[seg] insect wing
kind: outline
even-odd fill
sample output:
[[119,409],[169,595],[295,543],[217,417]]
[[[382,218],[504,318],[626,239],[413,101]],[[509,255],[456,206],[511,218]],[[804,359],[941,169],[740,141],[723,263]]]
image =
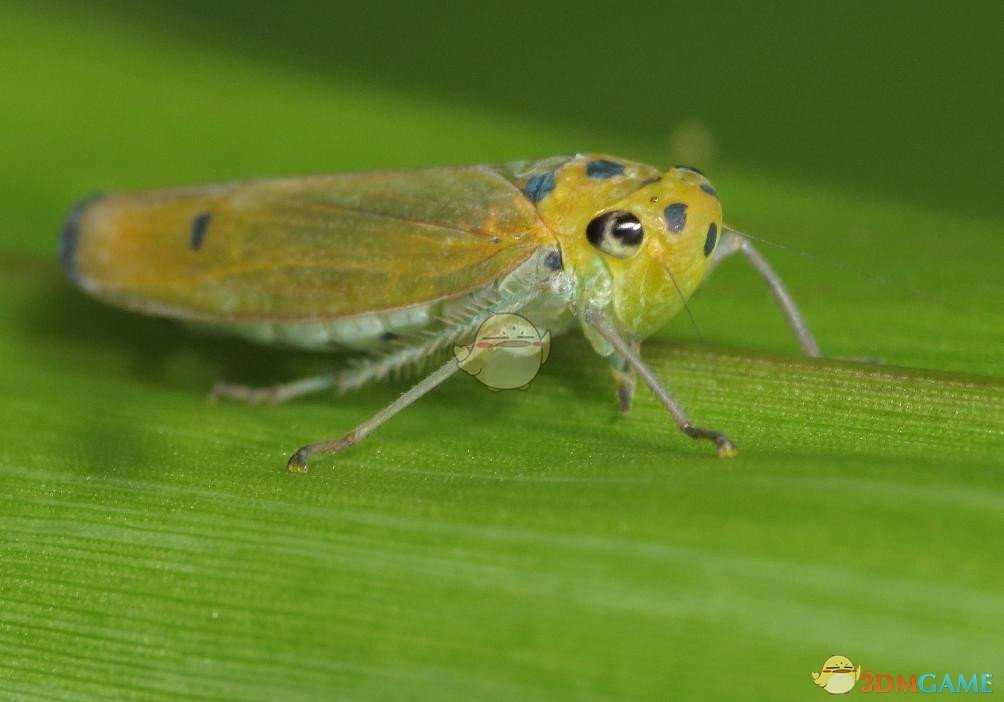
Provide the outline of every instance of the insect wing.
[[554,242],[532,203],[493,167],[473,166],[405,171],[317,176],[106,196],[84,205],[69,218],[63,236],[63,262],[73,280],[105,301],[143,312],[205,322],[307,321],[328,319],[405,307],[455,297],[495,281],[527,259],[540,245]]

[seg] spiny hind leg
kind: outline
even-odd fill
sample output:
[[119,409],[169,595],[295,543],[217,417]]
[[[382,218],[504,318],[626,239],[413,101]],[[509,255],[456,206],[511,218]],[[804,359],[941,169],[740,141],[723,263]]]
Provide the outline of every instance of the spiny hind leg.
[[285,383],[260,387],[222,382],[217,383],[212,389],[210,394],[213,399],[224,398],[254,405],[267,404],[277,404],[306,395],[333,389],[340,394],[358,389],[372,381],[380,380],[392,375],[400,374],[409,369],[419,370],[441,348],[452,338],[453,331],[450,327],[418,343],[404,344],[384,353],[367,356],[351,361],[347,367],[330,372]]
[[802,314],[783,281],[770,264],[753,244],[740,232],[725,226],[722,237],[711,263],[712,270],[726,258],[740,251],[759,273],[767,284],[776,302],[796,336],[801,347],[807,356],[817,358],[822,356],[820,349]]
[[385,378],[410,366],[419,366],[431,353],[423,343],[410,346],[404,346],[382,356],[365,358],[346,368],[285,383],[261,387],[223,382],[216,383],[210,393],[212,399],[226,399],[245,402],[252,405],[275,405],[300,397],[334,388],[337,392],[342,393],[357,389],[371,381]]
[[273,405],[282,403],[302,396],[327,390],[335,386],[336,382],[336,373],[327,373],[321,375],[313,376],[290,382],[268,386],[256,387],[247,385],[219,382],[214,385],[210,393],[211,399],[218,399],[222,398],[245,402],[252,405],[268,404]]
[[403,344],[392,350],[379,355],[372,355],[351,361],[348,367],[294,381],[268,386],[257,387],[241,384],[218,382],[212,389],[210,395],[213,399],[225,398],[255,405],[268,404],[275,405],[306,395],[333,389],[340,394],[355,390],[369,383],[411,369],[420,369],[451,337],[451,328],[418,343]]

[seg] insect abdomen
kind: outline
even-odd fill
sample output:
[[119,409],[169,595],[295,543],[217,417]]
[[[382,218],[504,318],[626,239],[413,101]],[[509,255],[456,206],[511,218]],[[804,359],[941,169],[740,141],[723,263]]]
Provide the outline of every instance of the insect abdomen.
[[223,324],[194,324],[196,328],[238,336],[259,344],[284,346],[308,350],[330,350],[335,349],[364,350],[386,347],[404,336],[418,332],[431,326],[434,308],[441,306],[436,304],[424,304],[388,312],[357,315],[345,318],[310,322],[270,322]]

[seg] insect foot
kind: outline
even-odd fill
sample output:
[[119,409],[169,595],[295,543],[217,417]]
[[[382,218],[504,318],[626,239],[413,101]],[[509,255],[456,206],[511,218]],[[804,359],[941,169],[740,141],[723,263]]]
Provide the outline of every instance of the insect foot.
[[355,432],[351,432],[343,438],[335,441],[321,442],[301,447],[290,458],[287,463],[287,471],[297,473],[307,473],[309,469],[309,459],[316,454],[326,454],[337,453],[357,443],[360,439]]
[[307,473],[309,470],[309,447],[302,447],[295,452],[289,459],[287,463],[287,471],[293,473]]
[[723,434],[719,432],[694,426],[690,424],[686,424],[681,428],[687,436],[696,439],[706,439],[714,442],[717,454],[719,458],[731,458],[738,455],[738,450],[734,443]]

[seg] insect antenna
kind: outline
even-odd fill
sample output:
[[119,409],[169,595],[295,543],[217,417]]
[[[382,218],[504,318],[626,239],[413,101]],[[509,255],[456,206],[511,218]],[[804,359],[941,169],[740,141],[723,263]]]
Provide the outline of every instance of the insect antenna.
[[723,225],[724,231],[760,243],[777,248],[817,263],[830,266],[852,274],[860,280],[883,285],[889,285],[894,283],[898,286],[916,296],[928,297],[925,293],[901,284],[883,276],[865,274],[858,269],[831,258],[814,254],[789,245],[746,233],[727,225]]
[[704,340],[694,315],[689,305],[687,300],[682,291],[668,264],[662,264],[665,270],[669,276],[682,302],[688,316],[699,340],[703,342]]

